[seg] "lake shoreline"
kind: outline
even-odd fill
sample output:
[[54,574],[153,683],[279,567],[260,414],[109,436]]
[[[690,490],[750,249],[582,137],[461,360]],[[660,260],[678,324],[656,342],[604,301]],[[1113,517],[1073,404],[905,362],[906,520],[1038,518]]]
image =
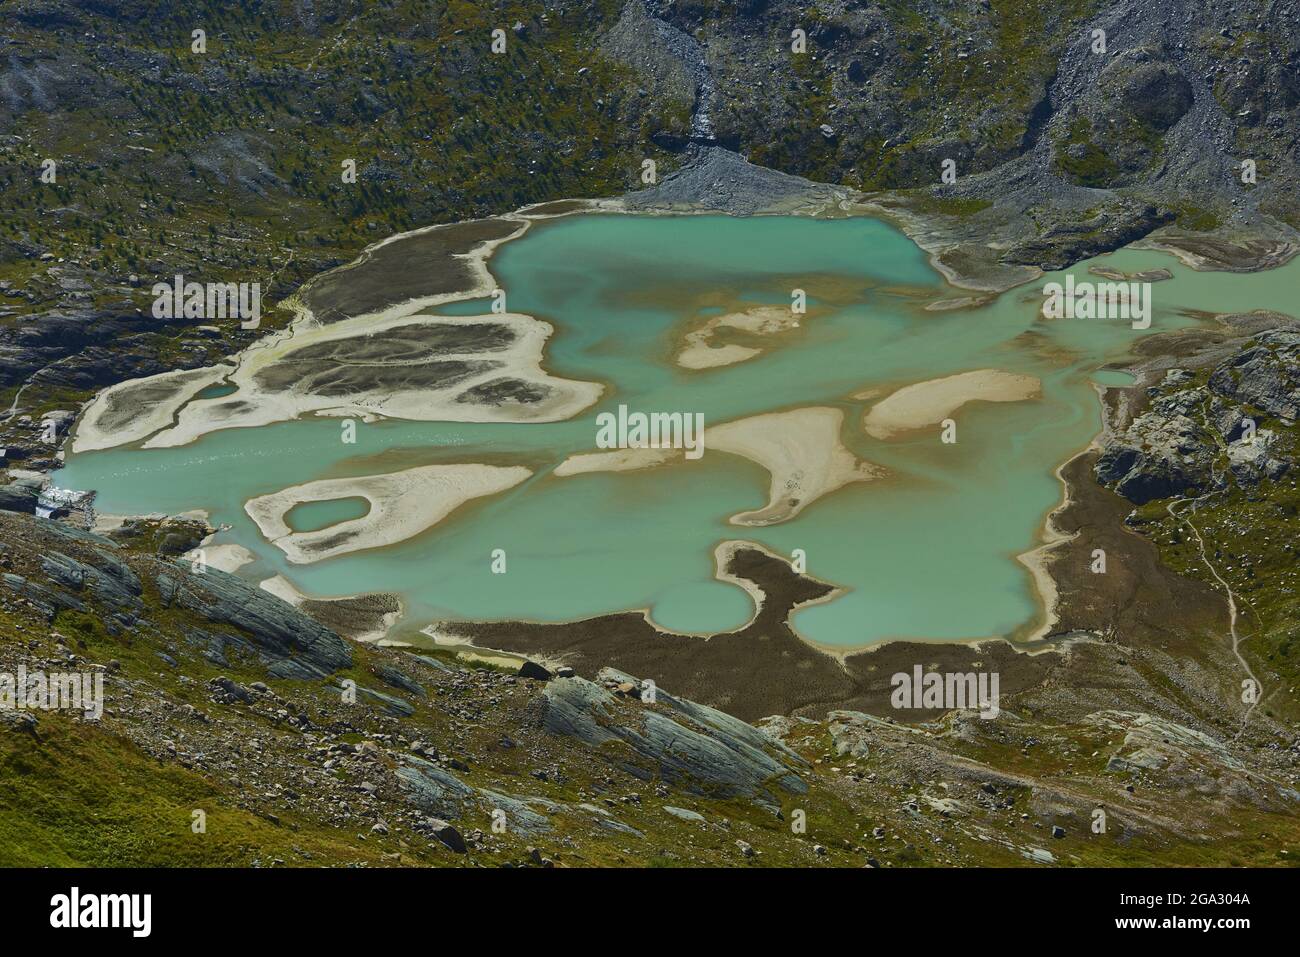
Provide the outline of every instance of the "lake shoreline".
[[[961,641],[948,640],[922,643],[903,637],[878,640],[862,646],[829,646],[816,644],[796,635],[805,645],[840,661],[862,654],[877,654],[890,644],[924,645],[928,647],[947,646],[970,649],[1000,642],[1011,646],[1016,651],[1026,651],[1033,655],[1055,649],[1038,642],[1050,633],[1057,598],[1054,579],[1044,556],[1036,566],[1033,558],[1026,560],[1025,556],[1042,551],[1046,552],[1066,539],[1058,537],[1061,533],[1052,524],[1053,516],[1074,503],[1070,484],[1064,473],[1067,467],[1082,453],[1077,453],[1068,460],[1056,466],[1054,473],[1063,486],[1062,500],[1050,510],[1044,521],[1042,542],[1018,559],[1027,567],[1034,582],[1034,591],[1037,603],[1041,606],[1041,618],[1049,623],[1036,628],[1027,642],[1018,642],[1011,636],[992,635]],[[622,215],[694,215],[691,211],[653,211],[633,212],[618,205],[616,201],[573,201],[581,205],[567,206],[555,212],[556,204],[541,204],[537,207],[525,207],[516,214],[522,216],[531,211],[540,219],[599,212]],[[526,235],[530,228],[526,226],[506,238],[493,242],[484,253],[480,262],[484,274],[490,278],[486,264],[492,252],[508,241]],[[481,282],[472,289],[445,300],[449,302],[473,297],[483,292]],[[380,247],[393,244],[405,236],[428,231],[423,230],[388,238],[375,246]],[[659,628],[649,618],[647,613],[645,622],[662,635],[677,635]],[[726,578],[719,575],[720,580],[741,584],[738,580]],[[762,611],[761,607],[755,611],[755,617]],[[711,211],[700,209],[701,215]],[[529,622],[514,622],[526,626]],[[572,621],[570,625],[581,624]]]

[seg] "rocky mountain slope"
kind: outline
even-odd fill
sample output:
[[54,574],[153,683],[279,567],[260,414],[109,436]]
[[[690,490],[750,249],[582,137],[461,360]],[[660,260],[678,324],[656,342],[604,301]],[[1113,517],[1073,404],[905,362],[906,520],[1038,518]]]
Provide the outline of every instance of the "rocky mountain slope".
[[[1150,235],[1193,245],[1213,263],[1240,268],[1289,257],[1295,250],[1300,29],[1294,0],[1238,0],[1228,7],[1199,0],[948,0],[857,2],[569,0],[547,4],[329,0],[303,5],[135,0],[12,0],[0,46],[0,167],[9,213],[0,227],[0,415],[8,409],[9,444],[26,446],[15,419],[71,405],[120,378],[200,365],[248,343],[249,329],[152,317],[147,289],[162,277],[263,283],[268,326],[285,320],[271,309],[308,278],[394,231],[506,210],[548,198],[618,194],[642,186],[643,160],[654,160],[660,180],[676,168],[701,169],[684,196],[689,203],[746,212],[777,182],[738,161],[868,194],[901,218],[944,267],[976,284],[1024,281],[1038,265],[1058,266]],[[1241,161],[1254,163],[1254,182],[1242,182]],[[941,179],[948,160],[956,182]]]
[[215,569],[200,573],[163,553],[192,532],[181,523],[138,523],[109,539],[24,515],[0,511],[0,672],[88,670],[103,676],[105,708],[98,721],[65,711],[0,711],[0,864],[355,866],[810,865],[1287,864],[1300,854],[1300,753],[1145,712],[1097,704],[1068,718],[1042,693],[1011,695],[996,722],[962,710],[912,725],[848,710],[818,720],[775,717],[753,726],[608,668],[586,676],[554,676],[530,663],[519,669],[466,664],[449,655],[379,648],[346,641],[282,601]]
[[1112,487],[1134,506],[1123,521],[1157,546],[1163,564],[1181,575],[1202,581],[1228,602],[1234,618],[1228,631],[1245,673],[1264,687],[1264,699],[1294,709],[1300,672],[1294,653],[1300,619],[1296,542],[1300,533],[1296,465],[1300,443],[1300,379],[1300,325],[1292,318],[1266,313],[1222,317],[1219,327],[1145,343],[1147,356],[1132,368],[1141,377],[1139,386],[1123,391],[1110,412],[1094,469],[1095,480]]
[[[55,466],[60,441],[81,402],[113,381],[210,363],[284,322],[299,285],[365,245],[412,226],[484,215],[553,198],[630,193],[639,208],[754,212],[848,205],[892,215],[955,280],[997,289],[1134,240],[1162,244],[1208,268],[1256,269],[1286,261],[1296,250],[1299,47],[1295,0],[558,0],[550,3],[10,0],[0,37],[0,670],[89,670],[104,676],[107,708],[99,722],[60,712],[4,712],[0,720],[0,864],[1291,864],[1298,838],[1295,323],[1278,316],[1229,317],[1220,330],[1151,338],[1134,388],[1107,392],[1107,432],[1093,451],[1063,469],[1076,495],[1056,519],[1066,537],[1047,564],[1059,588],[1058,629],[1023,681],[1007,682],[998,721],[968,712],[919,713],[911,724],[882,709],[884,673],[856,677],[852,704],[800,701],[800,717],[775,716],[749,724],[705,706],[736,690],[683,675],[695,704],[662,677],[586,642],[576,675],[370,646],[343,639],[331,626],[216,570],[199,574],[179,559],[207,530],[184,521],[130,523],[111,538],[32,516],[39,479],[12,474],[16,466],[45,471]],[[263,326],[154,318],[149,287],[179,273],[198,281],[262,282]],[[1093,547],[1105,547],[1113,572],[1079,581]],[[934,661],[965,663],[987,653],[936,645]],[[1258,677],[1265,697],[1238,703],[1241,678]],[[661,677],[654,701],[643,700],[643,678]],[[656,182],[642,180],[645,159],[656,162]]]

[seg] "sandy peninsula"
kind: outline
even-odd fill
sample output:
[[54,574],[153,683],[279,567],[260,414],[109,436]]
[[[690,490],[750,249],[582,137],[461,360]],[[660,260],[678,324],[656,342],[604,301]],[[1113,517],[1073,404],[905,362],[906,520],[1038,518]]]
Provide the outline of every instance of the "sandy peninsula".
[[327,598],[315,598],[300,591],[285,576],[277,575],[261,582],[259,587],[293,605],[324,625],[344,636],[360,642],[386,643],[387,634],[401,618],[405,609],[399,597],[388,593],[379,593]]
[[716,342],[719,337],[730,332],[738,332],[755,339],[771,336],[799,327],[799,316],[792,312],[788,305],[762,306],[710,318],[701,326],[687,334],[675,360],[683,369],[698,370],[721,367],[741,362],[762,354],[766,350],[760,346],[729,342]]
[[204,389],[219,382],[234,371],[235,366],[223,364],[200,369],[174,371],[116,384],[98,393],[86,409],[77,425],[70,448],[75,453],[99,450],[139,441],[170,425],[177,409]]
[[[316,277],[285,304],[297,313],[289,327],[265,336],[222,365],[125,382],[98,395],[77,430],[72,451],[108,448],[149,437],[146,448],[176,447],[219,429],[254,427],[310,415],[462,422],[550,422],[569,418],[598,401],[604,385],[550,376],[542,367],[544,347],[553,330],[549,323],[511,311],[473,316],[433,316],[428,311],[445,303],[491,296],[498,286],[486,263],[499,245],[522,236],[534,221],[591,208],[591,204],[572,204],[542,207],[490,219],[428,227],[384,239],[363,251],[355,261]],[[203,386],[226,380],[236,391],[221,397],[195,399]]]
[[705,448],[740,455],[766,468],[771,475],[769,503],[761,509],[739,513],[730,518],[731,524],[749,526],[771,525],[791,519],[809,504],[849,483],[877,479],[885,474],[884,468],[859,459],[843,445],[840,437],[843,415],[841,410],[829,407],[808,407],[789,411],[758,415],[711,427],[705,431]]
[[[382,475],[314,481],[250,500],[244,507],[265,537],[296,564],[304,564],[363,550],[387,546],[423,533],[467,501],[509,489],[531,476],[531,470],[521,466],[504,467],[476,464],[426,466]],[[371,504],[368,515],[309,532],[294,532],[284,518],[297,504],[362,496]]]
[[[732,525],[761,526],[787,521],[812,502],[852,482],[867,481],[884,476],[886,469],[857,458],[839,439],[844,413],[832,407],[808,407],[788,411],[757,415],[707,428],[704,433],[705,454],[712,450],[742,456],[767,469],[771,476],[769,503],[761,509],[739,513],[728,519]],[[650,468],[685,460],[682,449],[631,448],[572,455],[559,465],[552,474],[562,477],[599,472],[619,472]]]
[[863,425],[868,434],[878,439],[889,439],[903,433],[939,424],[967,403],[972,401],[1005,402],[1021,401],[1037,397],[1041,390],[1041,382],[1034,376],[991,369],[983,369],[913,384],[899,389],[877,403],[866,413]]

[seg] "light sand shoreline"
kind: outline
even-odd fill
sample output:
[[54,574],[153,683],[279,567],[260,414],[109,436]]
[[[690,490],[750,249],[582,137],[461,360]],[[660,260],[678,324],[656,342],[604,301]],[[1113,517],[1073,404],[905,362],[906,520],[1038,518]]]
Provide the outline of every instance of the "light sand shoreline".
[[352,640],[364,643],[385,643],[388,635],[405,614],[405,606],[397,595],[376,596],[367,594],[323,597],[316,597],[303,592],[283,575],[276,575],[259,583],[260,588],[311,615],[307,606],[340,606],[377,597],[396,603],[396,608],[379,616],[372,629],[357,631],[344,635]]
[[[110,386],[95,395],[85,409],[70,442],[70,450],[74,453],[102,450],[139,441],[171,425],[176,412],[202,390],[218,383],[235,370],[235,365],[220,364],[215,366],[192,370],[178,370],[126,381]],[[120,412],[114,406],[118,401],[131,404],[132,412],[124,421],[113,420],[114,414]],[[171,392],[170,398],[156,399],[152,405],[147,404],[146,397],[150,390]]]
[[[1069,481],[1064,474],[1067,467],[1078,458],[1100,449],[1107,430],[1104,424],[1087,444],[1059,464],[1052,472],[1062,488],[1060,501],[1048,510],[1041,523],[1038,544],[1015,557],[1017,561],[1027,568],[1032,578],[1036,598],[1040,606],[1041,620],[1037,626],[1031,628],[1021,642],[1028,644],[1044,641],[1059,622],[1058,608],[1059,596],[1058,585],[1048,566],[1049,556],[1061,545],[1073,540],[1076,536],[1062,531],[1055,525],[1055,517],[1074,502]],[[1093,388],[1104,411],[1104,395],[1106,387],[1093,383]]]
[[236,543],[222,543],[212,544],[206,541],[198,547],[182,556],[187,561],[196,562],[201,558],[206,567],[233,574],[240,569],[257,561],[257,556],[245,547]]
[[[245,504],[245,510],[268,541],[285,553],[291,563],[305,564],[360,551],[392,545],[425,532],[462,505],[474,499],[504,491],[532,476],[532,470],[521,466],[508,467],[472,464],[424,466],[393,473],[351,478],[318,480],[255,498]],[[361,497],[370,503],[369,514],[310,532],[294,532],[284,518],[299,503]]]

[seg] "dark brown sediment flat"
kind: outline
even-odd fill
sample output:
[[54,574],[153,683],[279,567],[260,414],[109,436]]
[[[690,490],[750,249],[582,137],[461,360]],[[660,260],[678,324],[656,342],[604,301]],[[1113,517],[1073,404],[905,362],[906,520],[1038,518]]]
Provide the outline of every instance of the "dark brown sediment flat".
[[319,322],[330,323],[351,317],[376,312],[412,299],[453,294],[470,290],[475,284],[475,275],[469,263],[459,258],[472,252],[484,243],[502,240],[519,231],[525,224],[507,219],[483,219],[449,225],[397,239],[369,249],[354,263],[326,273],[309,282],[298,295]]
[[[1228,628],[1224,598],[1203,583],[1181,576],[1161,564],[1155,546],[1123,525],[1131,504],[1092,479],[1095,450],[1079,454],[1061,469],[1070,498],[1053,516],[1054,527],[1069,538],[1057,542],[1042,559],[1057,588],[1056,623],[1047,639],[1032,642],[992,639],[976,643],[893,641],[838,656],[803,641],[788,623],[797,605],[827,599],[835,587],[796,573],[787,562],[756,547],[738,546],[723,572],[752,583],[766,596],[753,621],[738,630],[705,637],[661,631],[637,611],[557,624],[502,622],[446,624],[445,631],[471,640],[476,647],[563,661],[587,676],[607,665],[653,680],[666,690],[718,707],[749,721],[777,713],[818,719],[837,709],[856,710],[909,722],[933,719],[942,712],[893,708],[891,677],[920,665],[927,671],[997,673],[1004,707],[1022,701],[1072,714],[1069,702],[1086,701],[1089,707],[1137,706],[1152,689],[1142,673],[1145,658],[1204,660],[1222,653],[1217,637]],[[1093,549],[1107,552],[1107,573],[1091,572]]]
[[[1155,544],[1125,527],[1124,520],[1133,504],[1096,483],[1091,472],[1099,453],[1091,451],[1076,457],[1060,470],[1069,485],[1071,501],[1055,513],[1054,524],[1062,533],[1075,536],[1049,551],[1045,564],[1057,586],[1058,631],[1086,630],[1122,639],[1125,643],[1196,647],[1209,632],[1226,633],[1228,625],[1226,606],[1222,596],[1204,584],[1179,575],[1161,563]],[[1094,549],[1103,549],[1107,558],[1104,575],[1091,572]]]
[[740,546],[723,571],[758,586],[766,597],[752,622],[735,631],[705,637],[662,632],[636,611],[558,624],[514,623],[452,623],[444,629],[472,640],[477,647],[562,660],[582,674],[593,674],[606,664],[651,680],[667,690],[723,709],[747,721],[775,714],[791,714],[820,718],[828,711],[843,708],[919,721],[934,717],[941,712],[895,710],[890,703],[891,675],[911,671],[916,664],[945,671],[999,671],[1002,694],[1010,694],[1040,682],[1055,655],[1025,656],[1000,639],[973,645],[898,641],[840,659],[803,641],[788,624],[791,611],[798,605],[825,599],[835,587],[795,572],[787,562],[758,548]]
[[353,638],[375,632],[383,628],[386,615],[401,611],[401,602],[396,596],[384,593],[375,593],[346,598],[330,600],[306,599],[299,606],[300,610],[327,627],[347,637]]
[[592,208],[592,201],[583,199],[569,199],[567,200],[560,200],[539,204],[521,211],[520,215],[531,216],[558,216],[578,212]]

